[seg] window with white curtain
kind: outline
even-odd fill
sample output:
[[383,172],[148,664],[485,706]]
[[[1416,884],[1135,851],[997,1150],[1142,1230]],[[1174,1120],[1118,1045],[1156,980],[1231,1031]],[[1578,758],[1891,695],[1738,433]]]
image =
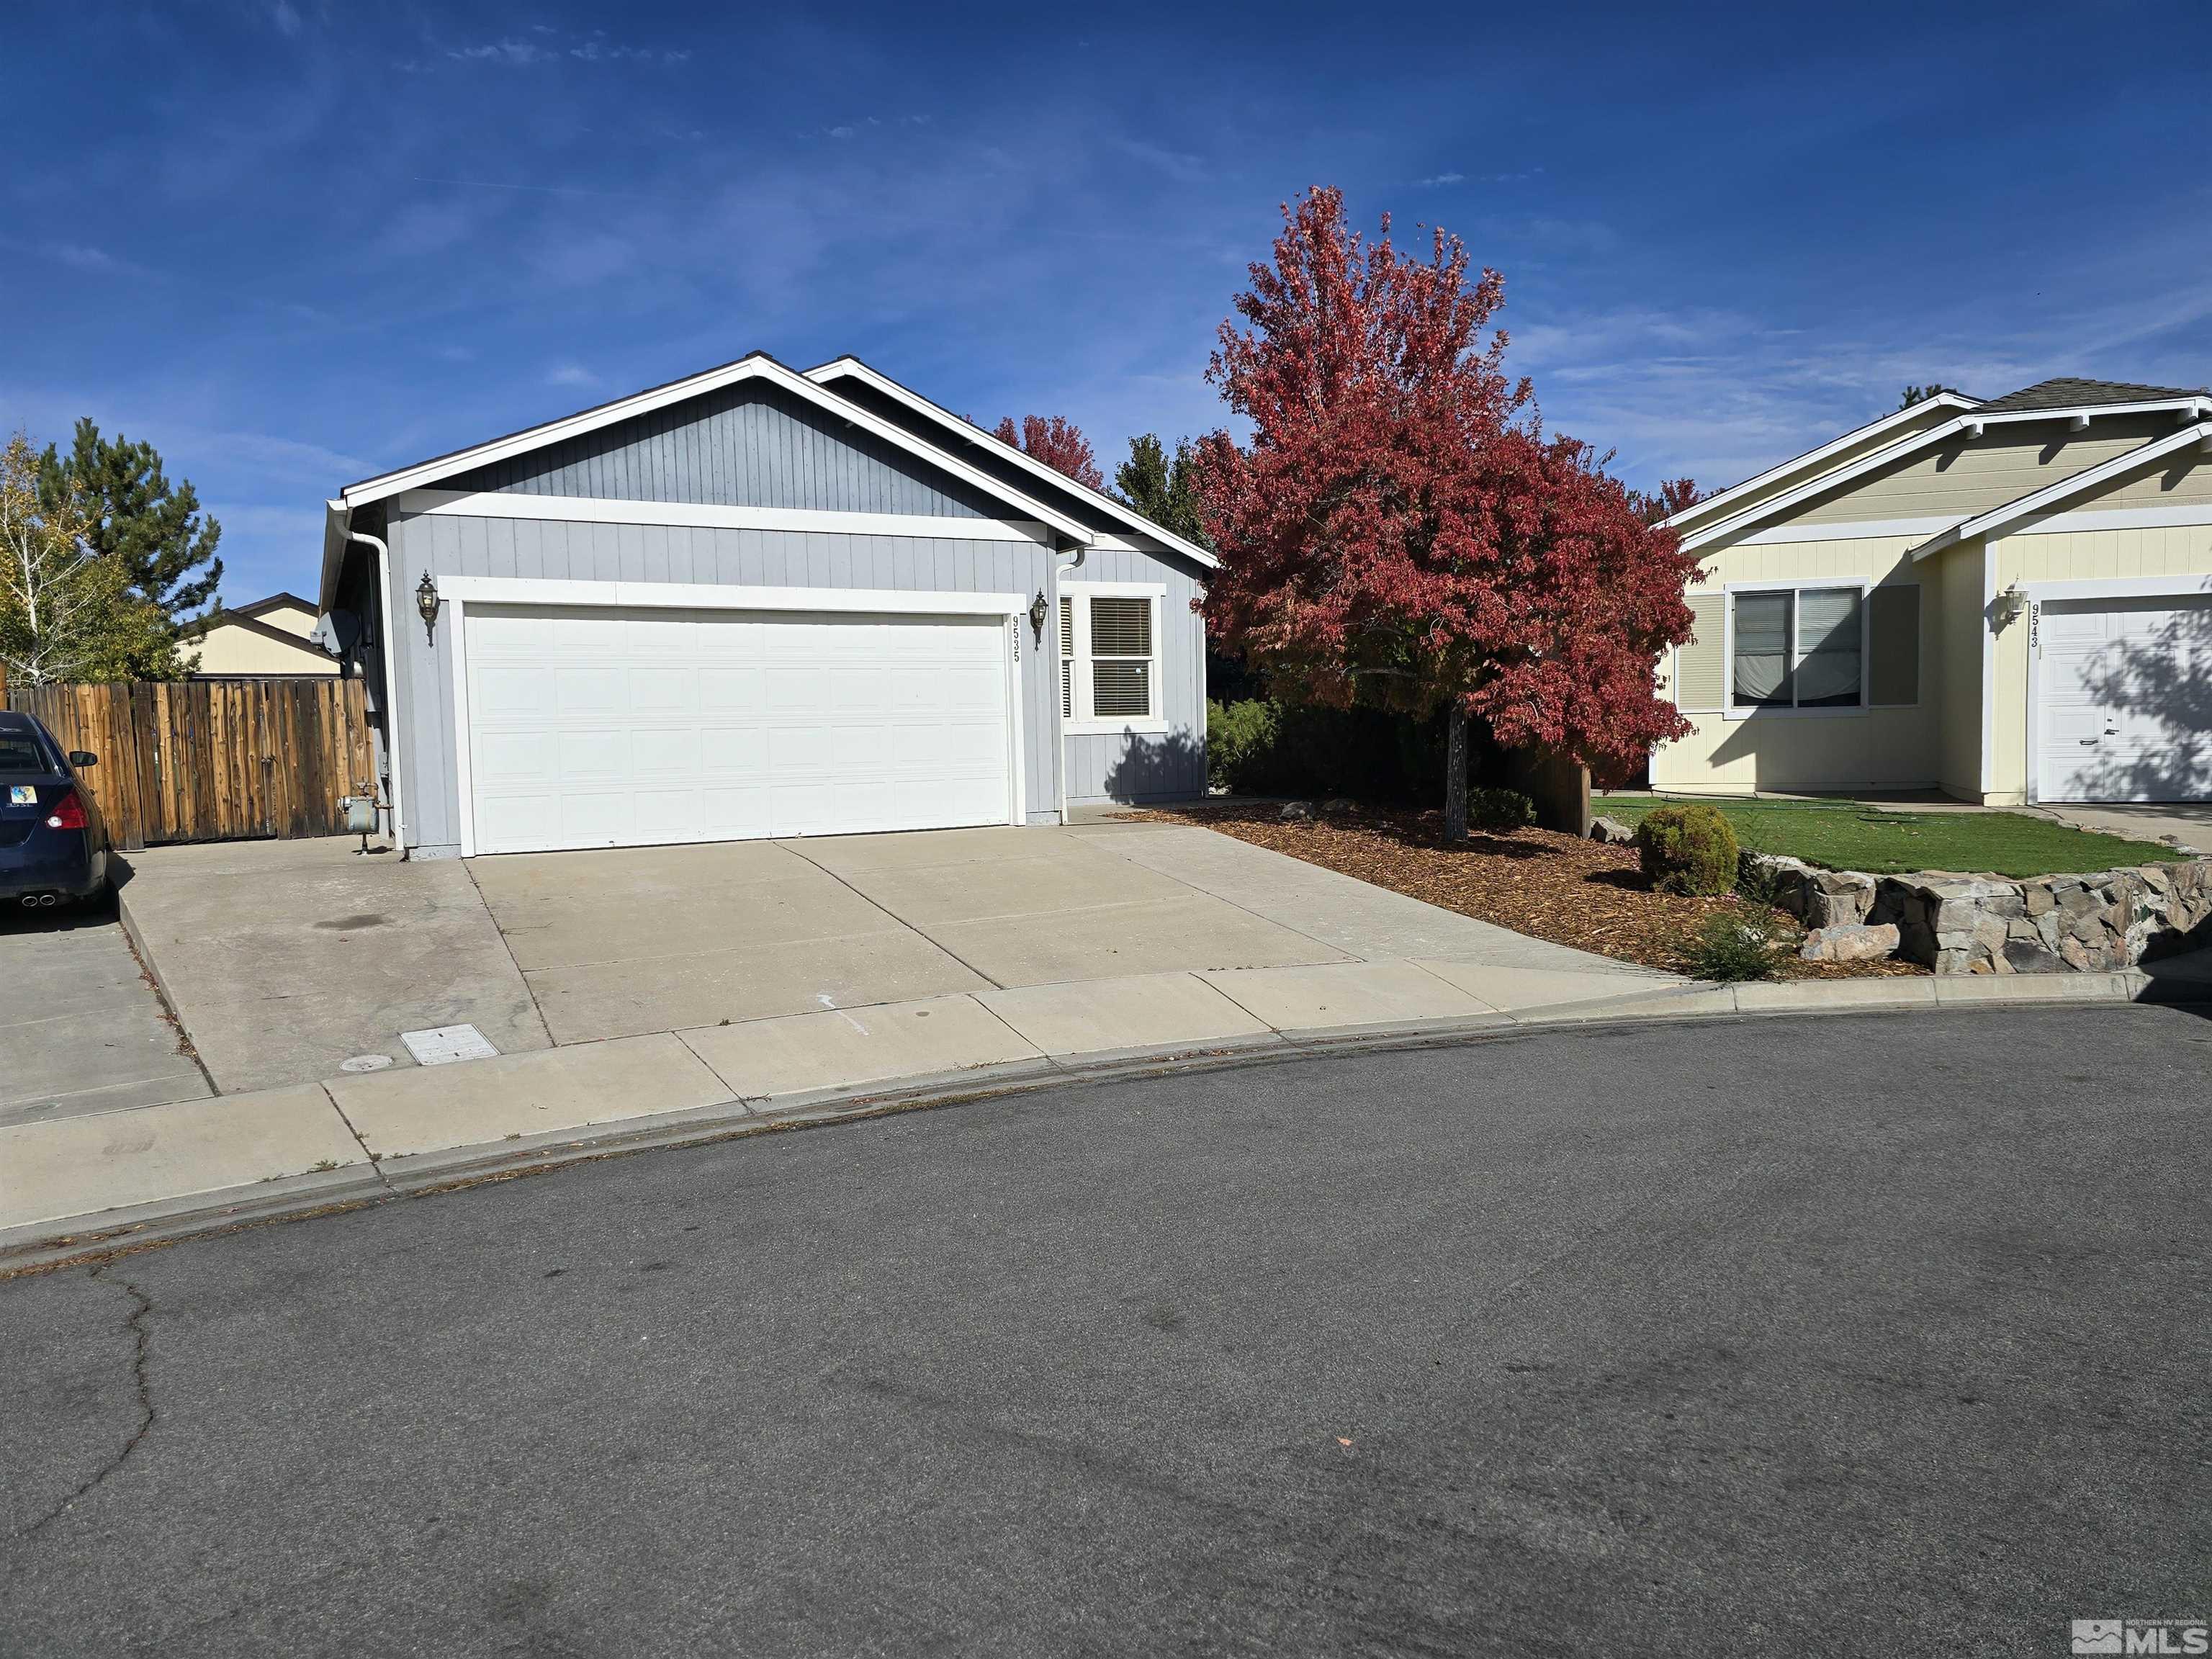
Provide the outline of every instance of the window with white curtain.
[[1730,708],[1738,711],[1778,708],[1860,708],[1864,704],[1863,594],[1853,586],[1735,592],[1732,596],[1730,682]]
[[1065,583],[1060,602],[1061,706],[1064,721],[1072,731],[1114,732],[1164,729],[1161,684],[1161,614],[1165,595],[1164,585],[1109,583]]

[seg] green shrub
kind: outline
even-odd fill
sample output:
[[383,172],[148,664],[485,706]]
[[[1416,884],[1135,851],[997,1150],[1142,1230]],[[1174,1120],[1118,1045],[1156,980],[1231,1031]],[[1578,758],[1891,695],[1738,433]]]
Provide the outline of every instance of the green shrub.
[[1735,833],[1723,815],[1715,807],[1700,804],[1656,808],[1644,817],[1634,832],[1641,867],[1656,891],[1711,897],[1727,894],[1734,888],[1738,876],[1739,848]]
[[1706,917],[1687,943],[1685,952],[1690,973],[1694,978],[1718,982],[1768,980],[1775,976],[1784,941],[1778,937],[1770,912],[1732,909],[1720,910]]
[[1471,788],[1468,793],[1468,816],[1470,827],[1487,831],[1507,831],[1525,828],[1535,822],[1535,805],[1527,794],[1511,788]]
[[1210,783],[1236,791],[1258,793],[1252,780],[1276,744],[1280,723],[1279,711],[1273,702],[1251,700],[1229,703],[1210,701],[1207,705],[1206,744],[1207,775]]

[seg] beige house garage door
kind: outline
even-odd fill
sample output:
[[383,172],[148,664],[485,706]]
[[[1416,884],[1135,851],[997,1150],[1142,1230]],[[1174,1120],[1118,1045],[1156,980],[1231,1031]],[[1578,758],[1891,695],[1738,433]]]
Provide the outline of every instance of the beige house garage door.
[[2053,801],[2190,801],[2212,799],[2212,598],[2051,601],[2041,606],[2037,719],[2039,798]]

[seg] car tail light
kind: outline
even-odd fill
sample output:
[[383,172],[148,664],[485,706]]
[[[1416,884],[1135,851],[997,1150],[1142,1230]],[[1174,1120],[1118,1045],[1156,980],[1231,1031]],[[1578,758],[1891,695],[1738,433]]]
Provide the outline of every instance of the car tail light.
[[82,803],[76,791],[72,788],[64,793],[46,821],[46,826],[51,830],[82,830],[88,827],[88,818]]

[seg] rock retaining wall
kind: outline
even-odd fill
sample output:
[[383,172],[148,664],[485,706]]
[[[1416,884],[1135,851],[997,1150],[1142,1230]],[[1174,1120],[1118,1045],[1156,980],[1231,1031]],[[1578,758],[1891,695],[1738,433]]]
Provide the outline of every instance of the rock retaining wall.
[[1892,925],[1898,930],[1897,954],[1943,974],[2019,974],[2119,970],[2154,957],[2212,945],[2212,859],[2158,864],[2084,874],[2055,875],[2018,880],[1994,876],[1928,872],[1883,877],[1820,870],[1793,860],[1747,851],[1741,872],[1753,891],[1764,883],[1777,905],[1815,929]]

